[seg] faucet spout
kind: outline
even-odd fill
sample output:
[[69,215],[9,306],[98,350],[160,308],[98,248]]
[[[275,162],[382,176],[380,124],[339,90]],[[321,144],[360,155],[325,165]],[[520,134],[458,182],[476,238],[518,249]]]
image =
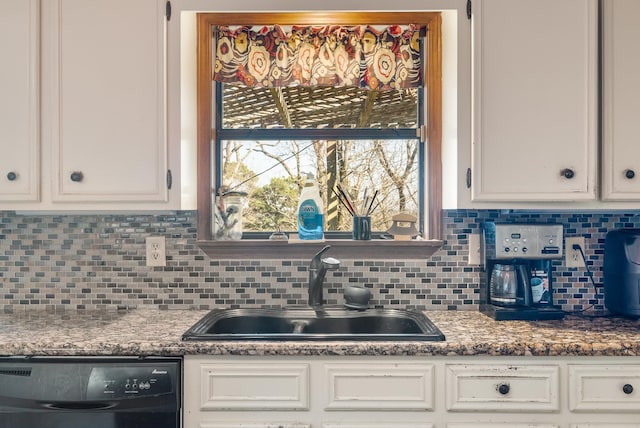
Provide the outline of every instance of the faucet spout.
[[323,283],[327,271],[332,270],[337,270],[340,265],[340,261],[332,257],[322,258],[323,254],[330,249],[330,246],[326,246],[316,254],[312,259],[309,266],[309,278],[308,291],[309,295],[308,302],[309,306],[316,307],[323,305]]

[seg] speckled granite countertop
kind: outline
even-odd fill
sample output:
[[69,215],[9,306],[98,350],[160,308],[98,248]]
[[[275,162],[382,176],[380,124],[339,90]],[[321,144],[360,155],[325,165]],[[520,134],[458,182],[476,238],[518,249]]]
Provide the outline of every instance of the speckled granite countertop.
[[0,356],[30,355],[51,356],[92,355],[98,356],[113,355],[155,355],[174,356],[194,354],[227,355],[429,355],[453,356],[476,355],[519,356],[525,355],[544,356],[640,356],[640,321],[617,318],[602,318],[590,319],[571,317],[562,321],[496,321],[478,312],[434,311],[425,313],[448,338],[443,342],[181,342],[181,335],[208,311],[135,309],[121,312],[71,312],[53,313],[41,311],[28,311],[0,314]]

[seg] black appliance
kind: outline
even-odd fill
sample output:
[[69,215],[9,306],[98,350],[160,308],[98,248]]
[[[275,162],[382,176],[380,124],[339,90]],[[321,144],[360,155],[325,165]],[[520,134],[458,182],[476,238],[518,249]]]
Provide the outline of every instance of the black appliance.
[[564,318],[564,312],[553,304],[553,295],[552,260],[562,258],[563,226],[556,224],[544,224],[500,223],[488,222],[483,225],[483,246],[485,262],[485,282],[486,294],[479,310],[497,320],[539,320],[560,319]]
[[144,427],[165,428],[179,428],[181,424],[181,360],[168,358],[79,358],[12,357],[0,359],[0,428],[140,428]]
[[640,317],[640,229],[620,229],[608,232],[605,239],[604,266],[604,287],[605,307],[614,313],[632,317]]

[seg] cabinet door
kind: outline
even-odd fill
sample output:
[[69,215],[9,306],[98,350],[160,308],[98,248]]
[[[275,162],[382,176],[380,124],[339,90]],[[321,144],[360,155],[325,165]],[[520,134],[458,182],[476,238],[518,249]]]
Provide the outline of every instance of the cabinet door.
[[0,201],[36,201],[39,197],[39,36],[39,0],[0,0],[0,55],[2,62],[0,69],[0,133]]
[[602,197],[608,200],[640,200],[640,194],[640,119],[640,83],[637,76],[640,65],[640,27],[637,22],[640,17],[640,2],[636,0],[605,0],[603,10],[603,128]]
[[472,199],[478,201],[532,201],[595,199],[597,115],[596,100],[597,78],[597,0],[591,0],[478,0],[473,2],[474,91],[472,169]]
[[57,41],[54,45],[54,58],[53,133],[53,170],[52,197],[53,201],[166,201],[168,197],[167,184],[167,152],[165,132],[165,90],[164,86],[165,32],[164,1],[156,0],[58,0],[53,19],[57,25]]

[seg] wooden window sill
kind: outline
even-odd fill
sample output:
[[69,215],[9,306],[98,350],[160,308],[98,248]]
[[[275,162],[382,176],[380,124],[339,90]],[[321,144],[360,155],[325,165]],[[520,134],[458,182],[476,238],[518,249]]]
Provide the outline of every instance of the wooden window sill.
[[426,259],[442,247],[443,241],[439,240],[421,240],[401,241],[377,239],[366,241],[358,241],[347,239],[328,239],[323,241],[305,242],[296,241],[296,242],[245,239],[237,241],[198,241],[198,245],[211,259],[246,259],[250,260],[263,259],[309,259],[326,245],[331,245],[329,256],[338,258],[364,260],[385,260]]

